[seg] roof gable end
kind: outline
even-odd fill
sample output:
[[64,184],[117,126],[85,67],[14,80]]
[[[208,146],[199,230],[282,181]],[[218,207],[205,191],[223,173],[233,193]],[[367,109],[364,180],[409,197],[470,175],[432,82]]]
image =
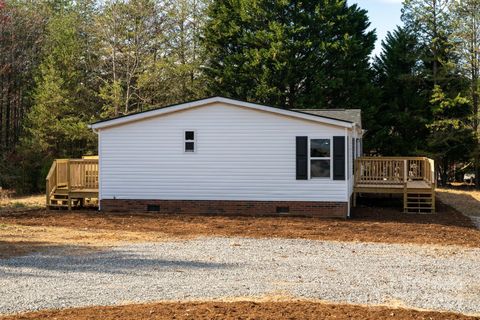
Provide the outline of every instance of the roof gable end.
[[222,103],[230,105],[268,112],[301,119],[308,120],[320,123],[349,128],[353,127],[356,124],[351,121],[333,118],[309,113],[296,110],[291,110],[274,107],[217,96],[216,97],[212,97],[188,102],[167,106],[127,115],[111,119],[96,122],[90,125],[89,128],[96,130],[125,124],[172,113],[215,103]]

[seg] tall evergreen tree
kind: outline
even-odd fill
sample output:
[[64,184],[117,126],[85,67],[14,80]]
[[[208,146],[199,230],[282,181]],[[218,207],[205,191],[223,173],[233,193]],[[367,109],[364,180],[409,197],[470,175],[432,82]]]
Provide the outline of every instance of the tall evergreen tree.
[[473,154],[477,188],[480,188],[480,151],[479,115],[480,93],[480,0],[462,0],[455,2],[454,7],[455,28],[453,34],[456,41],[455,47],[459,60],[458,66],[462,74],[469,82],[468,94],[472,105],[472,125],[477,141]]
[[47,6],[29,1],[15,0],[0,0],[0,159],[14,150],[22,133],[22,121],[31,105],[31,97],[30,93],[35,84],[33,78],[40,61],[39,57],[44,37],[45,22],[48,16]]
[[360,9],[355,5],[349,6],[345,1],[335,0],[308,1],[238,0],[220,0],[214,2],[208,10],[209,21],[205,29],[204,42],[207,58],[205,71],[210,92],[289,108],[316,107],[360,107],[368,105],[370,87],[369,56],[373,48],[376,37],[373,31],[366,31],[370,24],[365,11]]
[[449,72],[452,67],[451,54],[452,48],[451,37],[453,20],[452,19],[451,10],[454,0],[405,0],[403,4],[402,15],[402,19],[406,27],[413,32],[424,49],[424,55],[423,59],[427,69],[429,78],[433,83],[433,85],[445,85],[449,80]]
[[[469,138],[465,126],[464,111],[471,109],[463,95],[466,88],[465,78],[459,72],[459,58],[455,49],[455,31],[456,25],[453,13],[455,0],[405,0],[402,12],[402,18],[407,28],[414,33],[423,49],[422,64],[424,77],[431,95],[427,107],[433,115],[433,121],[429,126],[429,135],[426,140],[425,148],[436,160],[437,172],[443,172],[443,178],[446,179],[447,165],[457,161],[465,161],[464,153],[449,152],[449,143],[459,143],[463,137]],[[465,154],[470,155],[470,151]],[[473,146],[469,145],[471,150]]]
[[431,156],[436,162],[437,169],[440,175],[442,185],[446,185],[449,180],[449,172],[454,163],[458,161],[467,161],[470,159],[471,151],[476,145],[474,132],[470,124],[471,112],[471,105],[467,99],[458,94],[452,98],[445,94],[438,84],[433,91],[432,97],[430,102],[432,106],[433,120],[428,126],[430,134],[426,140],[427,146]]
[[376,74],[375,83],[380,92],[379,106],[374,115],[375,121],[369,129],[368,138],[371,149],[382,155],[397,156],[414,155],[424,147],[424,142],[428,132],[426,126],[430,118],[428,106],[429,91],[425,86],[419,63],[421,54],[416,37],[406,29],[398,27],[395,31],[388,33],[382,44],[382,53],[374,60],[374,69]]
[[68,3],[49,19],[46,31],[46,41],[43,52],[43,58],[36,81],[37,85],[33,94],[33,105],[26,117],[25,126],[26,134],[22,141],[23,154],[26,162],[24,166],[30,166],[34,180],[33,185],[43,185],[42,179],[46,169],[51,163],[52,158],[78,157],[93,149],[95,144],[95,137],[87,127],[87,123],[91,118],[90,110],[82,107],[89,91],[85,89],[84,79],[81,68],[81,62],[84,56],[78,28],[80,18],[73,3]]

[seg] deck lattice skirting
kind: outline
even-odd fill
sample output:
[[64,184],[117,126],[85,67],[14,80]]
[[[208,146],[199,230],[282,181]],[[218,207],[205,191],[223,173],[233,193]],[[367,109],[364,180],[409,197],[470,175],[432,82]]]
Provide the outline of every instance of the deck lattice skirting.
[[356,199],[358,195],[363,193],[384,194],[403,194],[403,208],[405,213],[426,213],[435,212],[435,197],[436,179],[434,169],[434,160],[424,157],[360,157],[355,160],[353,206],[356,206]]

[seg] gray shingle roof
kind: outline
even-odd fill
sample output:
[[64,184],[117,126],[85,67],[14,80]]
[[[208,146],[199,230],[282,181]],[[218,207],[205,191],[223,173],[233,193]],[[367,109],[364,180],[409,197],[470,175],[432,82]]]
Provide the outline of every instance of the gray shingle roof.
[[355,123],[362,127],[361,118],[361,109],[294,109],[295,111],[299,111],[315,115],[327,117],[342,120],[350,121]]

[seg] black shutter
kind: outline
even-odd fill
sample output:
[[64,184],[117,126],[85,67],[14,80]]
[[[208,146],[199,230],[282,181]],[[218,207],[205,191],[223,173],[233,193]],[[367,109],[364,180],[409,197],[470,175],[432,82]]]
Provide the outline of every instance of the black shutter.
[[296,180],[308,180],[308,137],[304,136],[297,136],[296,139]]
[[333,139],[333,180],[345,180],[345,136],[334,136]]

